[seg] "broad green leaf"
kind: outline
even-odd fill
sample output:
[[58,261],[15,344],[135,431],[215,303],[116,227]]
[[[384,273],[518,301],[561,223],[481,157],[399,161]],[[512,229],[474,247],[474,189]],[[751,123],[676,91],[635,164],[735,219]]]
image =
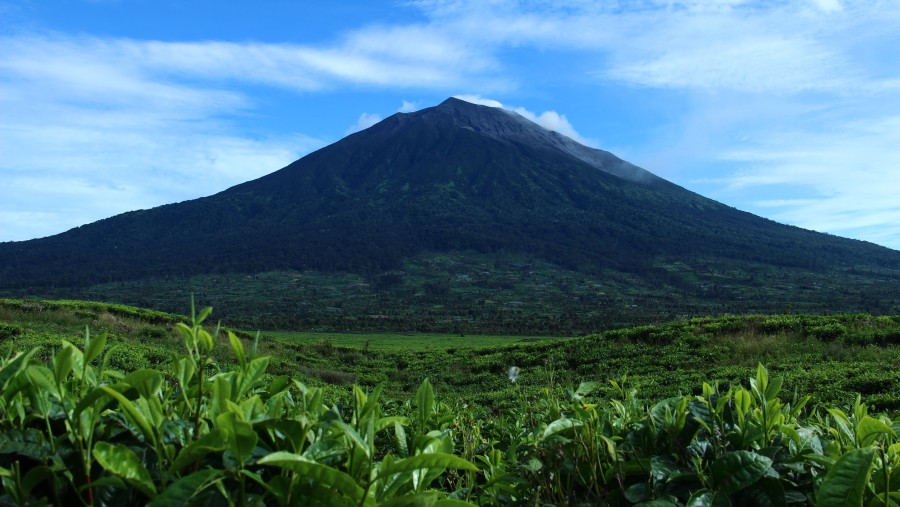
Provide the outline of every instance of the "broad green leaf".
[[425,492],[413,495],[406,495],[398,497],[386,502],[378,504],[381,507],[471,507],[475,505],[461,500],[444,498],[443,495],[437,492]]
[[[40,348],[35,347],[26,353],[17,355],[0,370],[0,389],[4,388],[11,378],[17,374],[26,367],[31,358]],[[55,383],[53,387],[55,388]]]
[[[119,383],[111,385],[99,387],[91,389],[84,393],[76,406],[74,413],[76,416],[80,414],[86,409],[93,406],[98,410],[101,410],[112,401],[104,388],[114,389],[123,393],[131,388],[127,385]],[[102,401],[101,403],[97,404],[98,401]]]
[[765,391],[765,396],[767,401],[771,401],[778,397],[782,387],[783,383],[783,377],[770,377]]
[[159,371],[151,369],[139,369],[127,374],[123,380],[123,382],[131,386],[137,390],[141,397],[148,399],[158,397],[164,382],[164,377]]
[[879,420],[869,416],[864,416],[857,426],[857,436],[860,447],[865,447],[870,445],[877,439],[879,435],[884,434],[897,436],[892,427]]
[[431,453],[429,454],[423,454],[395,461],[388,466],[383,466],[377,473],[376,478],[380,478],[399,473],[408,473],[413,471],[427,468],[430,469],[452,469],[478,471],[478,467],[464,459],[455,455],[446,453]]
[[307,459],[299,455],[282,451],[270,454],[258,460],[256,464],[274,466],[299,473],[307,479],[317,482],[328,484],[357,502],[363,497],[364,491],[351,476],[338,470]]
[[424,432],[434,410],[434,394],[433,389],[428,379],[425,379],[418,389],[416,395],[416,400],[419,418],[420,432]]
[[238,455],[242,461],[246,461],[250,456],[258,441],[258,436],[250,423],[238,420],[235,420],[234,431],[235,447]]
[[757,396],[757,397],[763,404],[766,400],[765,396],[769,382],[768,371],[761,363],[758,363],[757,373],[755,378],[750,379],[751,387]]
[[258,436],[253,429],[252,424],[239,420],[236,414],[232,412],[226,412],[218,416],[216,420],[217,427],[222,429],[226,432],[229,446],[231,450],[242,464],[246,461],[255,447],[258,440]]
[[212,452],[219,452],[224,451],[227,447],[227,434],[222,428],[216,428],[198,439],[190,443],[182,449],[170,467],[170,473],[176,473]]
[[31,365],[26,369],[26,374],[33,385],[39,389],[51,392],[55,391],[55,386],[54,373],[47,367],[40,365]]
[[394,426],[395,435],[395,439],[400,456],[405,458],[409,455],[409,451],[406,433],[402,425],[396,423]]
[[674,461],[671,456],[656,455],[651,457],[651,474],[656,481],[667,482],[670,477],[681,472],[677,465]]
[[201,351],[205,354],[209,354],[213,350],[214,346],[214,339],[210,333],[204,329],[200,328],[197,332],[198,345],[200,346]]
[[197,317],[195,321],[196,324],[200,324],[212,313],[213,309],[212,307],[206,307],[202,309],[200,313]]
[[740,389],[735,393],[734,398],[737,410],[742,416],[746,414],[750,409],[752,405],[752,397],[750,393],[744,389]]
[[123,394],[108,386],[102,386],[101,389],[118,401],[119,405],[138,428],[146,440],[151,443],[155,443],[156,439],[153,429],[147,420],[127,398]]
[[456,499],[446,498],[448,499],[440,499],[436,501],[433,507],[471,507],[475,505],[471,503]]
[[772,464],[772,460],[765,456],[749,451],[732,451],[724,454],[713,462],[711,466],[712,477],[717,490],[729,495],[747,487],[763,477]]
[[408,418],[400,416],[389,416],[379,418],[375,423],[375,433],[378,433],[389,427],[399,424],[400,425],[408,425],[409,423]]
[[263,356],[252,360],[247,364],[246,371],[241,380],[241,384],[239,388],[239,395],[244,395],[264,376],[269,364],[269,357]]
[[541,438],[546,439],[551,436],[574,427],[578,427],[583,425],[583,421],[564,418],[551,422],[545,429]]
[[784,487],[779,479],[771,477],[762,477],[756,484],[740,493],[741,498],[750,500],[750,504],[759,507],[783,507],[787,506]]
[[98,357],[99,357],[106,345],[107,337],[105,332],[96,337],[90,337],[89,329],[86,329],[85,335],[86,339],[86,347],[84,355],[84,363],[88,364],[94,361]]
[[176,481],[171,484],[150,502],[150,507],[171,507],[188,505],[193,499],[211,485],[222,478],[222,472],[214,469],[208,469],[195,472]]
[[827,474],[816,494],[817,507],[829,507],[860,506],[863,502],[866,486],[869,480],[875,450],[871,448],[853,449],[840,458]]
[[65,340],[63,340],[63,346],[55,355],[53,360],[54,373],[57,385],[63,383],[73,367],[74,359],[73,355],[76,350],[72,344]]
[[54,476],[54,471],[51,467],[40,465],[42,466],[36,466],[26,473],[22,481],[22,487],[26,494],[28,494],[36,487],[40,484],[48,480],[52,481]]
[[243,345],[239,338],[230,330],[227,333],[231,346],[235,356],[239,363],[241,369],[244,369],[246,364],[246,357]]
[[342,433],[349,438],[351,442],[355,444],[356,449],[362,451],[367,458],[371,458],[371,453],[370,446],[356,430],[347,424],[340,420],[335,420],[330,422],[331,425],[341,430]]
[[699,490],[693,494],[687,502],[686,507],[730,507],[731,503],[727,496],[708,490]]
[[149,472],[134,452],[124,445],[113,445],[106,442],[99,442],[94,446],[93,455],[98,463],[111,473],[120,477],[147,496],[152,497],[157,493]]

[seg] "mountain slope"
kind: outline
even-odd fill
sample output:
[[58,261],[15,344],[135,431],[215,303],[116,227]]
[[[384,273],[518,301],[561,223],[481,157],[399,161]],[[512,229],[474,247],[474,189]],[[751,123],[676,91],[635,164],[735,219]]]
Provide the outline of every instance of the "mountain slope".
[[599,273],[607,269],[651,278],[660,259],[713,259],[796,268],[824,274],[860,267],[892,276],[900,267],[900,253],[879,246],[782,225],[726,206],[686,190],[603,151],[588,148],[507,111],[449,99],[438,106],[409,114],[397,114],[374,126],[313,153],[276,172],[209,197],[116,216],[48,238],[0,245],[0,289],[37,291],[46,286],[83,286],[103,282],[227,272],[252,273],[277,270],[345,271],[372,274],[398,268],[406,260],[424,252],[461,251],[522,253],[578,272]]

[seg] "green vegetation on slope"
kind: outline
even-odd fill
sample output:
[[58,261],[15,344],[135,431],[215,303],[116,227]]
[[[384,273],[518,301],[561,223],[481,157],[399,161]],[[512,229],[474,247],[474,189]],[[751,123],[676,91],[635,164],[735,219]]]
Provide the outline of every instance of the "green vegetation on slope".
[[376,331],[468,334],[575,336],[608,329],[669,322],[686,316],[761,313],[780,313],[787,307],[798,313],[856,312],[900,315],[900,292],[896,291],[898,274],[889,270],[858,270],[849,268],[835,272],[821,272],[707,258],[672,260],[658,257],[649,275],[604,270],[591,274],[565,269],[532,256],[501,253],[483,254],[469,251],[450,253],[431,252],[414,257],[395,270],[369,275],[307,271],[270,272],[251,275],[223,274],[102,284],[86,288],[43,291],[54,297],[112,301],[173,312],[181,311],[192,293],[215,308],[218,316],[231,324],[256,329],[371,332]]
[[[213,361],[218,336],[201,326],[210,308],[175,326],[183,350],[166,369],[111,370],[107,336],[85,333],[82,348],[63,340],[57,351],[40,361],[38,347],[3,356],[0,364],[0,499],[4,504],[107,505],[244,505],[427,506],[572,504],[651,505],[896,505],[900,478],[900,422],[874,412],[858,400],[846,410],[827,405],[810,412],[810,398],[782,394],[785,379],[758,365],[746,386],[701,383],[696,395],[667,397],[647,404],[624,382],[611,382],[612,395],[599,397],[596,381],[563,391],[550,383],[530,393],[520,384],[526,381],[526,369],[509,368],[511,408],[487,417],[480,407],[442,403],[429,381],[423,381],[406,401],[382,399],[382,391],[354,388],[348,401],[330,406],[321,391],[283,376],[268,377],[271,358],[259,355],[259,342],[246,343],[230,332],[223,338],[234,357],[231,368]],[[766,333],[803,331],[811,339],[832,342],[852,336],[873,346],[894,342],[897,320],[850,315],[830,322],[785,316],[752,322]],[[700,319],[685,324],[620,331],[618,337],[651,346],[708,334],[749,329],[740,319]],[[7,322],[8,341],[19,336]],[[67,305],[52,303],[40,310],[56,310]],[[3,301],[3,309],[18,303]]]

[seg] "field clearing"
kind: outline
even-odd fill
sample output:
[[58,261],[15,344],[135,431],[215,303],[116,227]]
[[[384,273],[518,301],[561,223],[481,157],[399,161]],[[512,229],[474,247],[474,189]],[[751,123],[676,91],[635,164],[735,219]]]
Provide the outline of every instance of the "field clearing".
[[444,333],[388,333],[384,332],[358,333],[308,332],[286,331],[260,331],[261,337],[269,337],[292,343],[313,344],[330,344],[334,346],[366,349],[421,351],[504,346],[563,339],[566,337],[544,337],[501,335],[467,335]]

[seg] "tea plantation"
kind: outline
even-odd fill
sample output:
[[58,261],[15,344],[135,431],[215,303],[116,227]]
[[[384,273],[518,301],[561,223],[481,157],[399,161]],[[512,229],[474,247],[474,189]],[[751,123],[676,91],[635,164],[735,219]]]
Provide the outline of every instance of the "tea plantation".
[[705,318],[607,332],[587,337],[507,343],[458,335],[450,347],[437,335],[408,335],[407,347],[380,347],[376,338],[341,347],[342,339],[298,340],[286,335],[251,334],[207,323],[209,308],[185,317],[118,305],[65,301],[0,300],[0,503],[7,505],[601,505],[900,505],[900,318],[857,314],[828,316],[780,315]]

